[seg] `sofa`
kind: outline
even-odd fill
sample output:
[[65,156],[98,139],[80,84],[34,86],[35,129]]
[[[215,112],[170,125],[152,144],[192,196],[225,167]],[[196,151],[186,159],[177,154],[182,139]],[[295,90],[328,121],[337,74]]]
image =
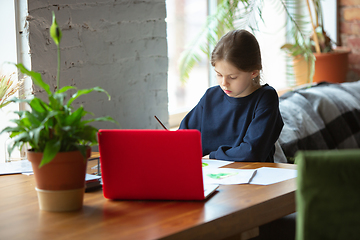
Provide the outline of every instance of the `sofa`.
[[276,149],[274,157],[274,162],[285,163],[293,163],[295,154],[298,150],[317,150],[340,149],[352,149],[360,147],[360,81],[334,84],[324,82],[311,86],[288,92],[283,95],[279,98],[279,107],[284,122],[284,126],[278,140],[275,145]]

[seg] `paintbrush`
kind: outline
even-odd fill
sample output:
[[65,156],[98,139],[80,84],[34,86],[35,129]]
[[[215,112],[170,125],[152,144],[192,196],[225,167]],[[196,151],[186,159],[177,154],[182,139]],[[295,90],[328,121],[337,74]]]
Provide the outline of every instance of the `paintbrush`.
[[160,120],[155,116],[154,116],[156,119],[165,130],[168,130]]

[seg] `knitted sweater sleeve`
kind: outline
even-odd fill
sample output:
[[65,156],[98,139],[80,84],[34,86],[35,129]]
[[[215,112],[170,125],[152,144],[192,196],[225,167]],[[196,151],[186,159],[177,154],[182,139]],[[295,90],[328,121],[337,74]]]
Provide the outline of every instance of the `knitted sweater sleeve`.
[[[283,122],[278,108],[279,102],[276,92],[271,94],[265,94],[254,110],[253,116],[245,135],[239,145],[234,146],[220,145],[217,150],[210,153],[210,158],[215,159],[239,161],[256,161],[258,162],[273,161],[273,152],[274,145],[279,136],[283,126]],[[268,155],[272,153],[272,156]]]

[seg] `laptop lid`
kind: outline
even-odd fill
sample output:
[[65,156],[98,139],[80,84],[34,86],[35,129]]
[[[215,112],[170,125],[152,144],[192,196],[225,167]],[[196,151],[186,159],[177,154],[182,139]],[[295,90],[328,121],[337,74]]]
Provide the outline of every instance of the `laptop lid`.
[[160,130],[117,130],[101,129],[98,133],[99,147],[104,196],[109,199],[148,200],[205,200],[202,172],[202,153],[200,132],[196,130],[180,130],[176,131]]

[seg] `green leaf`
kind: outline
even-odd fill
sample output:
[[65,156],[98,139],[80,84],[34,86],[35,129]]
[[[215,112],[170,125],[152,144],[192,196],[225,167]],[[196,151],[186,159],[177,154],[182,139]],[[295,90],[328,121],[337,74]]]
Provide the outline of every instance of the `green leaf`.
[[78,133],[78,137],[79,135],[84,142],[83,144],[87,144],[85,143],[90,142],[92,145],[97,143],[96,133],[98,132],[98,129],[89,125],[85,126],[84,126],[81,132]]
[[48,141],[45,146],[44,152],[43,153],[43,157],[39,166],[39,168],[50,162],[56,155],[59,151],[61,146],[61,142],[58,140],[55,139]]
[[31,138],[34,145],[35,143],[36,148],[40,147],[39,146],[39,143],[41,135],[41,131],[44,129],[44,125],[42,125],[38,127],[29,131],[30,140]]
[[86,112],[85,112],[83,107],[80,107],[70,115],[66,117],[65,122],[66,125],[71,125],[79,123],[82,117],[86,115]]
[[55,92],[56,94],[59,93],[63,93],[67,91],[72,89],[76,89],[76,87],[70,86],[66,86],[60,89]]
[[23,115],[24,115],[26,111],[15,111],[13,112],[19,116],[20,119]]
[[47,121],[53,117],[61,114],[61,112],[57,111],[50,111],[52,112],[48,112],[46,116],[42,122],[41,124],[46,124]]
[[73,129],[71,126],[65,126],[61,128],[63,131],[67,132]]
[[51,96],[49,96],[49,101],[52,108],[57,109],[62,109],[63,107],[63,103],[66,96],[66,93],[62,92],[63,93],[56,93]]
[[17,132],[21,130],[22,129],[18,126],[14,127],[7,127],[3,129],[2,130],[0,133],[0,135],[6,132],[9,132],[7,133],[12,132]]
[[82,121],[83,124],[85,124],[97,121],[108,121],[116,124],[120,124],[119,123],[109,116],[104,116],[106,117],[101,117],[93,119],[87,120]]
[[15,97],[10,100],[16,103],[22,103],[24,102],[29,104],[34,97],[33,95],[29,95],[31,96],[27,96],[27,98],[19,98]]
[[23,73],[31,77],[34,83],[35,84],[43,89],[49,94],[51,94],[50,87],[50,86],[43,81],[40,73],[32,71],[30,71],[23,66],[23,64],[19,63],[14,65]]
[[86,156],[88,146],[86,145],[78,145],[76,146],[77,148],[81,153],[84,158],[85,162],[87,159],[87,154]]
[[21,141],[26,140],[29,136],[28,132],[23,132],[11,138],[15,141]]
[[83,95],[85,95],[93,91],[102,92],[106,93],[108,97],[108,101],[109,99],[110,101],[111,97],[108,93],[108,92],[103,89],[99,87],[94,87],[94,88],[78,90],[69,100],[67,104],[68,107],[70,107],[70,106],[74,100],[75,100],[79,97]]
[[24,116],[20,119],[23,120],[25,124],[24,125],[29,127],[33,127],[40,126],[42,123],[41,119],[39,119],[31,113],[29,112],[25,112]]
[[13,142],[7,146],[7,150],[9,154],[9,156],[10,156],[14,149],[17,147],[21,148],[22,144],[21,142]]
[[11,136],[11,140],[12,144],[8,145],[8,150],[9,154],[11,154],[16,146],[20,146],[23,142],[27,142],[29,139],[29,135],[27,132],[23,132],[19,134],[15,134]]
[[0,105],[0,109],[6,106],[11,103],[11,101],[7,101],[1,104]]
[[36,111],[38,113],[44,113],[48,110],[50,110],[50,109],[45,102],[38,98],[35,98],[31,100],[30,104],[29,104],[33,111]]
[[56,19],[55,14],[56,13],[52,12],[52,24],[50,28],[50,35],[56,44],[57,45],[59,45],[62,37],[62,33],[58,25]]

